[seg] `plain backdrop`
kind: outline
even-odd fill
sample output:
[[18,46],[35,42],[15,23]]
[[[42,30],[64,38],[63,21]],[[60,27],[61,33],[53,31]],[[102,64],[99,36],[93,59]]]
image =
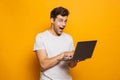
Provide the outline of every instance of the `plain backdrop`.
[[78,64],[75,68],[71,69],[71,74],[73,78],[73,80],[120,80],[120,26],[120,1],[118,0],[0,0],[0,80],[39,80],[40,71],[39,64],[39,63],[35,54],[33,51],[33,45],[35,40],[35,36],[40,32],[41,32],[50,27],[50,12],[53,8],[58,6],[62,6],[69,9],[70,13],[67,25],[65,29],[65,32],[71,34],[73,37],[75,46],[78,41],[93,40],[98,40],[95,50],[91,59],[88,59],[84,61],[78,63]]

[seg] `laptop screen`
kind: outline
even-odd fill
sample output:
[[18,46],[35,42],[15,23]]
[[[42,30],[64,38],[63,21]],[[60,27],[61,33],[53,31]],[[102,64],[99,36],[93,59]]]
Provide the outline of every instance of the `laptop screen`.
[[93,40],[91,41],[84,41],[78,42],[76,47],[74,55],[72,59],[73,60],[79,60],[79,61],[89,58],[91,58],[96,44],[97,40]]

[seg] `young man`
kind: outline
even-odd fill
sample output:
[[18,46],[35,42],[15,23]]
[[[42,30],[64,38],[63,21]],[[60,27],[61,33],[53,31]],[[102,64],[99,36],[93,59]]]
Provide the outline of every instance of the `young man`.
[[[40,80],[72,80],[71,75],[70,77],[69,67],[73,67],[76,66],[77,62],[69,61],[69,59],[71,59],[74,53],[74,48],[73,41],[71,36],[63,32],[64,29],[66,25],[67,20],[69,13],[69,11],[65,8],[61,7],[57,7],[52,10],[50,15],[51,17],[50,16],[51,21],[51,25],[50,29],[47,30],[41,33],[40,33],[36,36],[36,40],[34,46],[34,51],[36,52],[38,59],[40,63],[41,76]],[[62,60],[65,59],[66,56],[67,58],[67,60]]]

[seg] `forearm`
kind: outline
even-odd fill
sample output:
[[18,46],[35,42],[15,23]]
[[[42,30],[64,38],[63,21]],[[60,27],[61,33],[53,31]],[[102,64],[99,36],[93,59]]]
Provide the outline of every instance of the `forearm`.
[[51,58],[47,58],[45,59],[41,62],[40,63],[41,67],[41,71],[47,70],[48,69],[58,64],[60,61],[64,56],[63,54],[60,54],[56,56]]

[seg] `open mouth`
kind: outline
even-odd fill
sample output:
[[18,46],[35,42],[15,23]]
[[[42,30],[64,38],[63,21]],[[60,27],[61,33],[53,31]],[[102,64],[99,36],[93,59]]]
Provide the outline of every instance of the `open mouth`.
[[60,30],[63,30],[65,28],[63,27],[59,27]]

